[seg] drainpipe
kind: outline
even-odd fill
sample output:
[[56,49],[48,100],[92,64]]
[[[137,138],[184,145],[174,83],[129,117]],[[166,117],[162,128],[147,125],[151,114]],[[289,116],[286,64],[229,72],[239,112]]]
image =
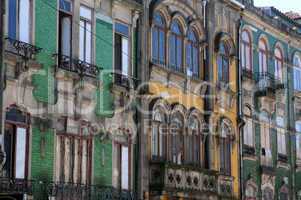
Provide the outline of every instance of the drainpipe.
[[237,76],[238,96],[237,107],[238,105],[238,121],[239,145],[239,155],[240,171],[239,175],[240,189],[240,199],[244,199],[244,185],[242,180],[243,176],[243,158],[242,160],[243,152],[243,128],[245,124],[245,122],[243,118],[242,105],[242,71],[240,63],[241,51],[241,37],[242,19],[242,15],[240,15],[240,19],[238,20],[237,27],[237,47],[238,45],[237,52],[238,57],[237,59],[238,71]]
[[4,144],[4,140],[3,121],[3,99],[4,81],[4,66],[3,62],[4,46],[4,24],[5,4],[5,0],[0,0],[0,176],[2,173],[2,168],[5,161]]

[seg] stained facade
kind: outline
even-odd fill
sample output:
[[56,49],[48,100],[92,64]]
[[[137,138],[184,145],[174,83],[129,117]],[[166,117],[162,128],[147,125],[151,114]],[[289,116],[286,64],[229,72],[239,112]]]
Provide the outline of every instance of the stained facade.
[[179,199],[183,200],[206,199],[244,199],[248,200],[301,199],[301,120],[300,116],[301,94],[301,31],[300,18],[294,13],[284,14],[272,7],[256,8],[251,0],[85,0],[6,0],[4,22],[3,80],[0,85],[3,89],[2,110],[2,130],[0,134],[0,199]]

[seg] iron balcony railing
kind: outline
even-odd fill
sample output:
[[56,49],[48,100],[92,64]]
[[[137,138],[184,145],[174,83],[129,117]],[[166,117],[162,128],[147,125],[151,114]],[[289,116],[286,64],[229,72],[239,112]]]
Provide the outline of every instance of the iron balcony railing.
[[125,75],[121,73],[115,72],[114,74],[113,72],[114,80],[114,84],[115,84],[128,89],[136,89],[138,87],[139,81],[139,80],[131,76]]
[[270,89],[274,91],[280,89],[284,89],[284,84],[281,78],[277,77],[273,74],[265,72],[263,73],[255,73],[254,76],[256,77],[254,77],[257,83],[258,88],[259,90],[264,89]]
[[34,58],[34,55],[38,54],[42,49],[31,44],[18,40],[8,37],[5,38],[6,41],[5,46],[6,44],[5,51],[7,52],[21,57],[26,61],[27,61]]
[[136,198],[134,194],[130,191],[126,190],[122,190],[107,186],[103,186],[89,185],[73,183],[51,182],[37,181],[22,179],[5,178],[1,177],[0,180],[0,193],[6,195],[26,194],[32,196],[36,200],[44,200],[53,197],[57,200],[135,200]]
[[57,68],[76,73],[81,77],[85,76],[93,78],[96,78],[99,73],[100,68],[97,66],[86,62],[79,59],[72,58],[72,57],[60,54],[56,54],[52,55],[57,59]]

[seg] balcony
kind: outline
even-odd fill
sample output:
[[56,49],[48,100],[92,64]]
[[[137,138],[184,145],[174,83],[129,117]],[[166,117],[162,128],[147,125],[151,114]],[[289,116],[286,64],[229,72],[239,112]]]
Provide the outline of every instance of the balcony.
[[6,52],[14,55],[19,56],[25,61],[27,61],[33,59],[34,59],[34,55],[38,54],[42,49],[31,44],[14,39],[8,37],[4,39],[6,40],[5,46],[6,44],[5,49]]
[[114,84],[127,89],[135,89],[137,88],[139,83],[138,79],[135,78],[127,75],[125,75],[121,73],[113,73],[114,79]]
[[53,55],[57,60],[57,68],[60,69],[78,74],[81,78],[85,76],[88,77],[92,78],[96,78],[99,73],[100,68],[97,66],[78,59],[72,58],[71,57],[59,54],[55,54]]
[[207,170],[202,168],[188,165],[179,165],[163,162],[155,161],[151,161],[150,166],[150,190],[153,192],[161,192],[163,191],[173,193],[181,192],[185,193],[189,193],[189,195],[193,195],[197,196],[206,194],[210,193],[211,194],[225,196],[232,196],[232,178],[228,179],[230,177],[223,176],[219,176],[218,172],[214,171]]
[[1,194],[7,195],[26,194],[35,198],[33,199],[43,200],[53,198],[53,197],[57,200],[96,200],[100,199],[107,200],[135,200],[135,196],[129,191],[116,189],[112,187],[102,186],[96,186],[80,184],[68,183],[51,182],[33,181],[22,179],[0,178],[0,188]]
[[274,95],[277,90],[281,90],[284,89],[284,85],[281,79],[276,78],[273,74],[267,73],[257,73],[256,72],[255,77],[257,84],[257,89],[256,94],[259,96],[263,96]]

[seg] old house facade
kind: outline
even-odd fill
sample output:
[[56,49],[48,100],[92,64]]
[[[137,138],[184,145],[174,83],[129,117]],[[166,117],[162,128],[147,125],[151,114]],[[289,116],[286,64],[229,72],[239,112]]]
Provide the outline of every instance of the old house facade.
[[49,199],[93,199],[116,198],[132,199],[134,166],[133,162],[134,158],[135,142],[132,136],[136,135],[135,108],[134,103],[126,107],[123,105],[132,94],[133,78],[136,66],[136,26],[141,4],[137,1],[128,1],[124,2],[107,0],[93,1],[59,0],[55,1],[33,0],[6,0],[5,19],[5,46],[4,59],[5,75],[3,95],[3,122],[4,126],[1,136],[1,149],[4,154],[4,159],[1,168],[0,199]]

